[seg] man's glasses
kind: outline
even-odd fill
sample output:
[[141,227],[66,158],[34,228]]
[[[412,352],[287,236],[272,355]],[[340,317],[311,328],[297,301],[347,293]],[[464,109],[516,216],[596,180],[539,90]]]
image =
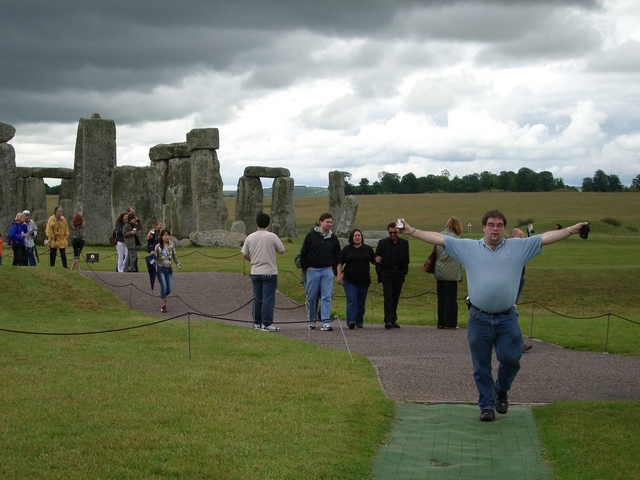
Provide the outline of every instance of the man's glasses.
[[494,229],[495,228],[500,229],[505,228],[505,225],[501,223],[497,224],[491,223],[487,223],[486,226],[487,227],[490,229]]
[[395,231],[397,232],[390,232],[392,231],[388,232],[390,236],[397,235],[398,235],[399,232]]

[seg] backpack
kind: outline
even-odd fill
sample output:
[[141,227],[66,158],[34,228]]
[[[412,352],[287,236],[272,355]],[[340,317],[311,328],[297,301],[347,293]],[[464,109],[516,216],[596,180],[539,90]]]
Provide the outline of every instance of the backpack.
[[109,243],[112,245],[116,245],[117,243],[117,233],[116,229],[114,229],[111,236],[109,240]]

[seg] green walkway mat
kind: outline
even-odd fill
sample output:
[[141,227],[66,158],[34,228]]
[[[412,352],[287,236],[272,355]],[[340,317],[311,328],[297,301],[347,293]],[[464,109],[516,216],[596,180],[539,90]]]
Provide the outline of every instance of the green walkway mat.
[[389,443],[381,448],[372,463],[374,478],[379,480],[432,479],[514,479],[521,480],[553,478],[551,470],[542,460],[538,431],[530,409],[522,407],[510,407],[507,415],[496,415],[495,422],[479,422],[479,407],[468,405],[430,405],[407,403],[397,403],[396,408],[396,422],[390,433]]

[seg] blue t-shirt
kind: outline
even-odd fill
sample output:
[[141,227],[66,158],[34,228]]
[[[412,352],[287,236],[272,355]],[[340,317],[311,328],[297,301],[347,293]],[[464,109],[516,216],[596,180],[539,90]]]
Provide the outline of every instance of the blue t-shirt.
[[500,312],[511,308],[516,302],[521,274],[526,263],[542,252],[542,236],[538,235],[533,237],[504,239],[502,243],[494,250],[488,247],[483,240],[460,239],[448,236],[444,237],[446,254],[454,258],[464,265],[467,277],[469,295],[471,303],[480,309],[489,312]]

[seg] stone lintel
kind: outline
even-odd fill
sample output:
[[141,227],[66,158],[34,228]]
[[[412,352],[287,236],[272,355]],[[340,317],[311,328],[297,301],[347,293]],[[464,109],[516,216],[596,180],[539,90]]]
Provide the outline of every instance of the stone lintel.
[[249,177],[279,178],[280,177],[290,177],[290,172],[287,168],[279,167],[269,167],[253,166],[245,167],[244,176]]
[[219,149],[219,130],[216,128],[204,128],[200,129],[194,129],[187,133],[186,138],[189,150],[191,151],[199,149],[212,149],[216,150]]
[[47,167],[16,167],[16,178],[27,178],[31,177],[38,178],[49,178],[72,179],[74,178],[74,169],[67,168]]
[[191,156],[191,153],[189,148],[187,142],[178,142],[180,143],[163,144],[159,144],[150,148],[149,153],[149,157],[151,161],[156,161],[169,160],[175,158],[187,158]]

